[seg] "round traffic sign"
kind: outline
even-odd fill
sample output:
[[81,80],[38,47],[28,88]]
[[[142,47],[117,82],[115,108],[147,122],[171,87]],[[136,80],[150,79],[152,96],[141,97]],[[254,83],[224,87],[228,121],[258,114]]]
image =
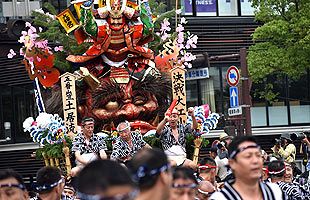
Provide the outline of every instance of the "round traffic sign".
[[230,86],[236,86],[239,82],[240,76],[238,68],[235,66],[230,66],[227,71],[226,77],[227,81]]

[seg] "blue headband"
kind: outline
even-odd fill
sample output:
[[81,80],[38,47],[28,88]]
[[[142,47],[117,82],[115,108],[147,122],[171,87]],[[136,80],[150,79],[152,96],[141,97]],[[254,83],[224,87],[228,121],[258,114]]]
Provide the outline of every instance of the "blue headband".
[[248,146],[239,148],[236,150],[235,150],[231,153],[229,157],[231,158],[229,159],[233,159],[237,156],[236,155],[246,150],[247,149],[252,148],[256,148],[261,149],[259,145],[250,145]]

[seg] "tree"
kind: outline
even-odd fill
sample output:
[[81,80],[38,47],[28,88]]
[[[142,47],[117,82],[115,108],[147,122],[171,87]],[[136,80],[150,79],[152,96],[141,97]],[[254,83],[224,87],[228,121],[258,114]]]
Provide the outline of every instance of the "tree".
[[[256,29],[253,35],[254,45],[249,48],[248,61],[250,74],[254,83],[266,82],[268,76],[276,74],[282,76],[286,76],[291,79],[296,80],[310,69],[310,0],[252,0],[252,5],[256,10],[255,17],[257,21],[264,24]],[[272,92],[273,87],[271,83],[267,83],[263,96],[269,100],[271,100],[276,97]]]

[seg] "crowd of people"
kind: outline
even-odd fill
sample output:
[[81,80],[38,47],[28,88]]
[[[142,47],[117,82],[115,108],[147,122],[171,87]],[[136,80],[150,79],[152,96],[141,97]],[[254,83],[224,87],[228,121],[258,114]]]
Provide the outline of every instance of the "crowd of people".
[[[153,148],[144,141],[140,133],[131,129],[127,121],[121,123],[116,127],[119,135],[113,144],[113,150],[109,157],[106,152],[107,146],[103,139],[94,133],[94,118],[85,118],[82,122],[82,131],[74,138],[72,152],[74,153],[77,165],[72,168],[70,181],[63,176],[59,168],[48,166],[41,168],[36,174],[36,186],[28,191],[21,176],[15,171],[8,169],[0,172],[0,199],[21,200],[27,199],[38,200],[124,200],[210,200],[279,200],[286,199],[299,200],[310,199],[310,189],[309,162],[304,174],[299,174],[295,164],[296,148],[291,138],[286,134],[281,135],[281,143],[276,142],[272,149],[273,153],[268,155],[261,148],[253,136],[231,137],[224,133],[220,135],[219,141],[214,141],[209,149],[209,155],[201,158],[195,163],[186,157],[185,142],[185,136],[194,132],[198,126],[191,108],[188,113],[193,119],[193,124],[184,126],[178,123],[178,114],[175,109],[159,123],[155,134],[162,143],[163,149]],[[310,143],[307,137],[303,137],[302,142],[309,156]]]

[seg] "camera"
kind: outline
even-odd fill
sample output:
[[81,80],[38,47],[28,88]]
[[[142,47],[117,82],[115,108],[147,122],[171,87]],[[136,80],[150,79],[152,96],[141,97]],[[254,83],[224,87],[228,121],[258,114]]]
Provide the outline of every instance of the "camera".
[[225,142],[220,142],[217,144],[217,148],[220,149],[221,149],[221,148],[226,146]]
[[277,138],[275,139],[274,140],[274,144],[277,145],[281,145],[282,141],[282,140]]
[[294,140],[299,140],[299,141],[304,139],[305,137],[306,139],[306,135],[302,132],[295,132],[297,133],[292,133],[291,136],[291,140],[296,141]]

